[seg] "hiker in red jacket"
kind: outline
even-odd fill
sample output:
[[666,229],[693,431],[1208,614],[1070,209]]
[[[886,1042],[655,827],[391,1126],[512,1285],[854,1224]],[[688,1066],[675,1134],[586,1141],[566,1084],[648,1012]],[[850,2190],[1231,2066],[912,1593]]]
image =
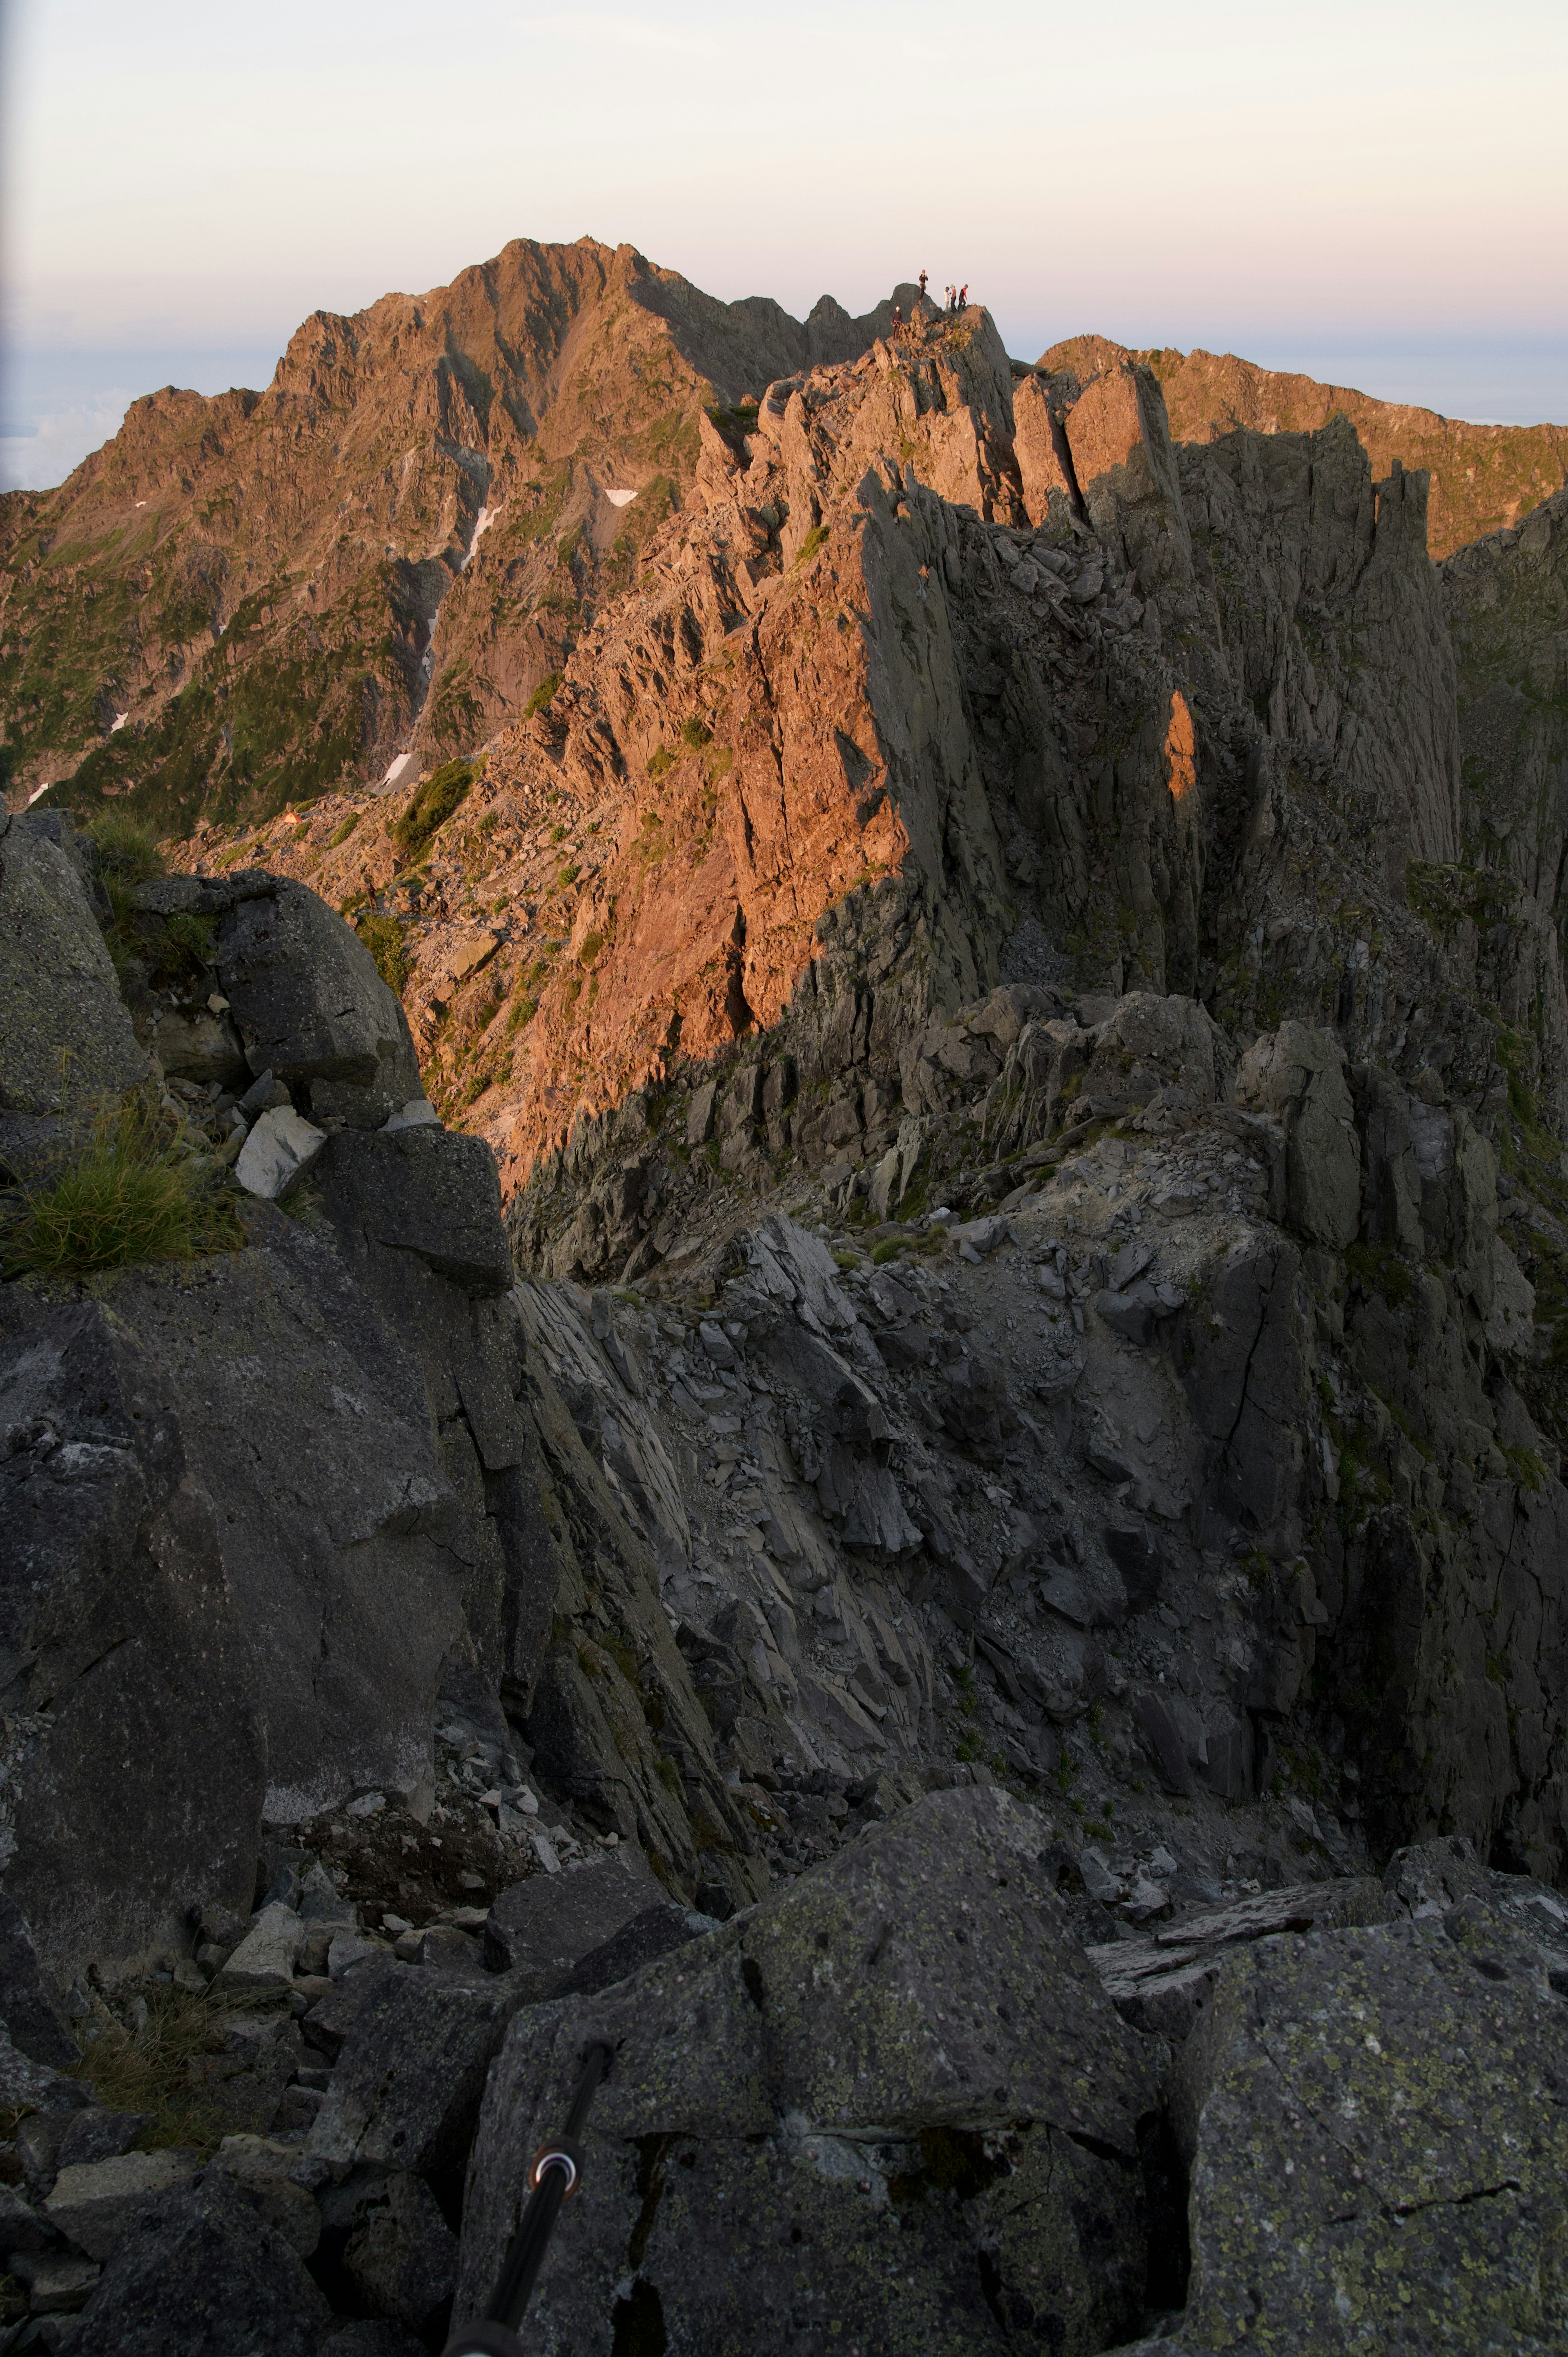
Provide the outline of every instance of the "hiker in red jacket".
[[967,307],[967,284],[960,289],[957,307],[960,311]]

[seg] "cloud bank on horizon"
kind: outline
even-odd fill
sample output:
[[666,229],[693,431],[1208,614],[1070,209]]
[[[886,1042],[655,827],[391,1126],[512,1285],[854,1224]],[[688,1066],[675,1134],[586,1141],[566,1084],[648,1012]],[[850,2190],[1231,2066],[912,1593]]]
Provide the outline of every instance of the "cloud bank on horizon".
[[113,407],[124,370],[82,394],[79,365],[95,350],[145,353],[149,390],[160,361],[195,350],[275,351],[311,309],[355,310],[392,287],[421,292],[516,237],[626,239],[721,296],[767,291],[802,314],[826,287],[856,310],[918,269],[968,281],[1020,354],[1090,326],[1131,343],[1206,343],[1279,362],[1348,354],[1367,389],[1458,410],[1444,384],[1475,386],[1468,414],[1522,416],[1568,409],[1560,235],[1568,166],[1552,129],[1568,98],[1568,14],[1553,0],[1498,0],[1484,28],[1458,0],[1262,8],[1235,0],[1133,1],[1111,16],[1039,0],[996,0],[980,17],[944,0],[814,0],[746,19],[711,0],[502,11],[489,0],[450,0],[438,27],[409,0],[279,1],[264,16],[156,0],[131,13],[101,0],[17,0],[9,14],[5,183],[7,341],[44,386],[39,355],[70,356],[73,398],[8,405],[0,431],[5,473],[60,462]]

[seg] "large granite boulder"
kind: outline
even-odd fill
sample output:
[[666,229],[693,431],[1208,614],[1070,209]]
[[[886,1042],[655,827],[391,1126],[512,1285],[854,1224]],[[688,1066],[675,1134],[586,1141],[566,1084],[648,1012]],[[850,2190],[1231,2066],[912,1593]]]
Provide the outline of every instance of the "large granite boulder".
[[89,1960],[127,1964],[168,1943],[193,1893],[249,1906],[268,1751],[254,1652],[223,1568],[224,1512],[193,1468],[179,1404],[159,1355],[109,1300],[49,1301],[15,1284],[0,1287],[0,1689],[5,1729],[6,1896],[28,1921],[45,1969],[66,1978]]
[[335,1115],[353,1127],[374,1128],[424,1091],[408,1025],[398,999],[381,978],[369,952],[349,927],[305,886],[290,878],[271,878],[271,890],[234,897],[221,916],[216,952],[220,976],[252,1073],[271,1070],[317,1123]]
[[1354,1242],[1360,1225],[1361,1150],[1342,1049],[1331,1034],[1296,1020],[1258,1039],[1242,1060],[1236,1081],[1239,1098],[1280,1120],[1285,1135],[1285,1213],[1293,1226],[1312,1240],[1341,1250]]
[[270,1206],[250,1212],[250,1247],[189,1271],[129,1270],[113,1286],[114,1308],[160,1365],[176,1406],[192,1478],[210,1501],[225,1587],[252,1649],[256,1704],[266,1726],[268,1822],[296,1823],[368,1786],[413,1795],[432,1780],[432,1719],[441,1663],[461,1628],[461,1595],[451,1551],[464,1517],[443,1469],[417,1361],[328,1243]]
[[285,2236],[265,2224],[226,2171],[213,2168],[189,2185],[161,2197],[120,2244],[65,2345],[82,2353],[112,2350],[121,2357],[311,2357],[330,2319],[327,2302]]
[[995,1787],[929,1796],[779,1895],[603,1994],[527,2007],[516,2017],[490,2076],[470,2172],[456,2315],[480,2313],[514,2217],[528,2153],[564,2119],[588,2042],[607,2039],[616,2061],[596,2104],[585,2185],[562,2220],[532,2313],[542,2343],[605,2352],[628,2344],[758,2352],[831,2328],[851,2345],[972,2352],[1009,2348],[1019,2331],[1057,2349],[1088,2352],[1133,2334],[1141,2319],[1148,2232],[1140,2150],[1157,2105],[1149,2068],[1069,1932],[1043,1858],[1046,1827]]
[[132,1087],[147,1077],[148,1063],[119,993],[114,969],[75,860],[59,835],[68,835],[69,823],[54,813],[52,831],[26,817],[12,818],[0,808],[0,1111],[38,1117]]
[[1563,2263],[1563,2187],[1568,2179],[1568,1970],[1565,1957],[1477,1896],[1407,1922],[1273,1940],[1240,1953],[1222,1971],[1213,2001],[1182,2050],[1176,2119],[1191,2164],[1192,2286],[1184,2339],[1219,2352],[1242,2346],[1290,2357],[1391,2348],[1545,2353],[1568,2343],[1568,2274]]

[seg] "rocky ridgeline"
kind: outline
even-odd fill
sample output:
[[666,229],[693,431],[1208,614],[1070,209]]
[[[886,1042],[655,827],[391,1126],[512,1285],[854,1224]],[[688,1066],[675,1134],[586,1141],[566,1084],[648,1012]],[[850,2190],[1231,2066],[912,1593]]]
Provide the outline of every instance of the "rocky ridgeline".
[[1563,1877],[1564,1006],[1556,931],[1559,505],[1432,570],[1418,477],[1372,477],[1348,427],[1173,444],[1152,373],[1122,359],[1015,381],[983,314],[810,367],[703,423],[692,497],[575,649],[561,687],[419,828],[371,796],[242,841],[198,838],[184,873],[134,885],[58,811],[9,818],[0,834],[0,1146],[8,1213],[75,1168],[115,1105],[221,1214],[198,1255],[0,1286],[0,2007],[14,2134],[0,2144],[15,2346],[405,2355],[483,2303],[540,2136],[557,2128],[584,2045],[612,2042],[587,2178],[539,2288],[545,2346],[655,2349],[1554,2349],[1568,2331],[1559,2248],[1568,1940]]
[[[588,2174],[539,2291],[546,2345],[1018,2348],[1553,2348],[1568,2325],[1552,2255],[1568,2054],[1568,1911],[1555,1893],[1561,1488],[1520,1391],[1534,1332],[1490,1145],[1433,1075],[1414,1092],[1300,1021],[1237,1049],[1190,997],[1005,984],[912,1036],[885,1146],[855,1131],[759,1203],[776,1060],[692,1071],[663,1106],[670,1193],[643,1287],[514,1276],[492,1157],[423,1101],[407,1023],[361,942],[306,888],[260,870],[152,880],[113,904],[100,856],[57,814],[11,820],[0,845],[0,1152],[19,1188],[72,1165],[87,1092],[140,1101],[241,1209],[242,1244],[89,1281],[0,1287],[0,1547],[7,1625],[0,2055],[15,2130],[0,2149],[15,2346],[410,2356],[483,2303],[538,2136],[556,2126],[584,2044],[612,2041]],[[164,2051],[156,2097],[134,2094],[124,2057]]]

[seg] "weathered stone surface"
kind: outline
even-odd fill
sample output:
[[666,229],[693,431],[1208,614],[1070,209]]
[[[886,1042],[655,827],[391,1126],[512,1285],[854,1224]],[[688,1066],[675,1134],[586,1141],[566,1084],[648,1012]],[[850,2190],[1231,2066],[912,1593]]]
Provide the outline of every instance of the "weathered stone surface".
[[157,2199],[124,2240],[82,2314],[76,2344],[83,2351],[113,2349],[118,2357],[312,2357],[328,2320],[328,2304],[287,2241],[265,2225],[228,2173],[213,2168],[193,2184]]
[[639,1851],[628,1843],[590,1866],[567,1874],[536,1874],[500,1893],[492,1905],[485,1927],[485,1953],[492,1966],[516,1975],[526,2003],[553,1995],[567,1974],[665,1895]]
[[283,1197],[312,1166],[327,1142],[326,1135],[289,1105],[267,1109],[259,1115],[245,1140],[235,1163],[235,1179],[251,1193],[267,1200]]
[[271,893],[240,900],[220,920],[217,955],[220,976],[253,1073],[272,1069],[317,1122],[333,1114],[358,1127],[374,1127],[423,1090],[405,1016],[360,939],[314,892],[290,878],[277,878]]
[[1117,2010],[1135,2027],[1179,2040],[1187,2035],[1200,2009],[1208,2002],[1219,1972],[1233,1949],[1258,1940],[1386,1919],[1392,1911],[1381,1885],[1369,1877],[1293,1886],[1189,1916],[1144,1938],[1093,1945],[1086,1950]]
[[1568,2081],[1568,2031],[1561,1998],[1547,1992],[1537,1947],[1474,1900],[1444,1918],[1416,1924],[1325,1932],[1251,1948],[1227,1964],[1207,2013],[1183,2050],[1178,2122],[1192,2160],[1193,2282],[1187,2324],[1196,2341],[1302,2353],[1414,2343],[1431,2349],[1542,2352],[1559,2347],[1568,2328],[1568,2291],[1556,2254],[1568,2138],[1561,2090]]
[[[1040,1821],[992,1787],[932,1796],[693,1949],[681,1949],[607,1994],[527,2008],[518,2016],[490,2081],[473,2167],[457,2314],[472,2313],[497,2266],[516,2196],[518,2141],[547,2131],[568,2100],[585,2041],[607,2036],[618,2052],[595,2109],[596,2169],[564,2223],[540,2296],[541,2328],[607,2351],[614,2332],[660,2317],[669,2338],[739,2351],[776,2344],[781,2319],[832,2313],[858,2332],[918,2330],[941,2349],[1004,2347],[964,2254],[1003,2230],[999,2264],[1039,2329],[1080,2350],[1136,2324],[1144,2231],[1136,2169],[1140,2121],[1155,2104],[1152,2080],[1067,1930],[1043,1867]],[[935,2169],[961,2197],[955,2209],[916,2209]],[[695,2263],[695,2237],[708,2239],[709,2263]],[[1004,2132],[1019,2117],[1035,2125],[1015,2138]]]
[[72,857],[27,816],[12,820],[0,839],[0,1111],[39,1116],[133,1087],[148,1076],[148,1065],[119,994],[113,967]]
[[450,1279],[471,1296],[499,1293],[513,1280],[512,1262],[500,1220],[500,1199],[494,1157],[482,1141],[427,1125],[413,1125],[400,1132],[371,1135],[349,1130],[332,1140],[318,1174],[333,1225],[356,1232],[370,1243],[415,1255],[436,1275]]
[[380,2319],[360,2319],[341,2327],[320,2344],[316,2357],[421,2357],[425,2344],[400,2327]]
[[406,2170],[395,2170],[386,2179],[381,2199],[367,2205],[345,2244],[344,2266],[366,2303],[378,2314],[421,2335],[441,2328],[456,2287],[459,2244],[422,2179]]
[[288,2172],[298,2159],[297,2147],[277,2143],[256,2134],[225,2136],[210,2166],[231,2176],[266,2227],[277,2233],[305,2260],[315,2252],[321,2233],[321,2214],[307,2190],[291,2180]]
[[21,2252],[37,2252],[49,2249],[58,2244],[58,2230],[22,2196],[8,2186],[0,2189],[0,2251],[7,2255]]
[[425,2345],[403,2328],[380,2319],[360,2319],[336,2330],[319,2347],[316,2357],[422,2357]]
[[223,1499],[219,1544],[229,1588],[253,1650],[267,1728],[270,1820],[295,1823],[358,1788],[414,1792],[431,1778],[430,1720],[441,1659],[459,1627],[460,1598],[448,1544],[456,1518],[416,1366],[330,1248],[277,1212],[259,1210],[251,1248],[186,1280],[134,1272],[121,1281],[120,1309],[168,1374],[189,1459],[209,1497]]
[[1287,1212],[1291,1223],[1311,1239],[1341,1250],[1354,1241],[1360,1226],[1360,1148],[1342,1049],[1331,1035],[1299,1022],[1289,1022],[1276,1033],[1260,1039],[1243,1059],[1237,1076],[1238,1096],[1281,1121],[1285,1133]]
[[66,2070],[79,2060],[79,2049],[53,1995],[43,1978],[29,1927],[13,1899],[0,1892],[0,2019],[13,2044],[38,2062]]
[[56,2252],[19,2258],[11,2272],[28,2286],[28,2309],[33,2316],[57,2317],[80,2312],[98,2283],[102,2271],[98,2263]]
[[196,2152],[176,2149],[126,2154],[104,2161],[77,2164],[62,2169],[45,2204],[46,2214],[59,2233],[100,2262],[110,2258],[157,2196],[190,2180],[199,2164]]
[[[13,1285],[0,1293],[0,1607],[13,1737],[7,1804],[15,1846],[5,1867],[5,1892],[27,1919],[40,1958],[64,1983],[89,1960],[131,1960],[180,1941],[192,1887],[249,1903],[264,1778],[264,1740],[253,1683],[253,1654],[221,1567],[219,1511],[193,1471],[180,1412],[157,1347],[102,1301],[49,1304]],[[193,1820],[188,1796],[198,1792],[203,1805]]]
[[129,2151],[143,2131],[151,2125],[151,2115],[114,2110],[91,2105],[72,2115],[59,2145],[59,2163],[61,2169],[76,2165],[114,2158]]
[[426,1971],[396,1969],[377,1975],[346,2033],[324,2104],[308,2136],[309,2155],[341,2170],[361,2160],[432,2174],[460,2161],[472,2129],[489,2061],[499,2045],[519,1995],[501,1980],[488,1987],[467,1986]]
[[553,1995],[591,1994],[608,1987],[677,1948],[684,1947],[715,1928],[714,1920],[662,1899],[636,1914],[603,1943],[587,1953],[568,1973]]
[[226,1087],[244,1086],[252,1075],[242,1039],[231,1017],[204,1007],[188,1009],[164,1008],[153,1032],[150,1043],[166,1077],[186,1080],[204,1086],[215,1082]]
[[217,1974],[213,1986],[219,1993],[260,1996],[288,1995],[305,1941],[305,1927],[297,1912],[285,1904],[275,1903],[263,1908],[252,1921],[246,1934]]

